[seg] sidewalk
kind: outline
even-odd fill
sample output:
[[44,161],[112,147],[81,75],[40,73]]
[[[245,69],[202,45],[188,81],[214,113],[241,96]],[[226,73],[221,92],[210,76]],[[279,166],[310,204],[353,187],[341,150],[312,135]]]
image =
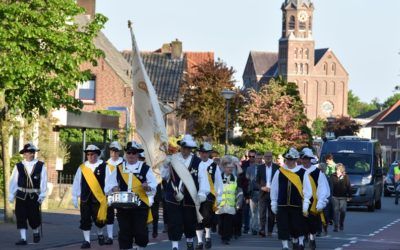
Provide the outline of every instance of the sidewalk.
[[[80,215],[78,210],[67,210],[61,211],[43,212],[43,237],[39,244],[32,244],[32,233],[31,229],[28,230],[27,235],[28,246],[15,246],[15,242],[19,240],[20,236],[15,224],[7,223],[0,223],[0,235],[1,249],[41,250],[46,249],[79,249],[83,240],[83,236],[79,226]],[[118,230],[117,220],[115,220],[114,229],[114,245],[108,247],[102,246],[101,250],[118,249],[118,243],[116,237]],[[165,234],[159,233],[158,241],[165,240],[166,238]],[[91,240],[98,240],[95,234],[95,230],[92,230]],[[92,249],[97,249],[98,247],[97,241],[92,241]],[[3,217],[3,211],[0,211],[0,217]],[[106,230],[104,227],[104,234],[106,234]],[[162,230],[161,224],[159,229]]]

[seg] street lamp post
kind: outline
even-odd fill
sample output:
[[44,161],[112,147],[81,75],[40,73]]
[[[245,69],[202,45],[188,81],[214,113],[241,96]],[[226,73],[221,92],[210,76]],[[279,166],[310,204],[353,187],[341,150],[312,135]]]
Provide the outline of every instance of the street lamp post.
[[221,95],[223,96],[226,101],[226,111],[225,130],[225,155],[227,154],[228,150],[228,142],[229,124],[228,122],[229,118],[229,109],[230,99],[231,99],[235,96],[236,92],[228,89],[225,89],[221,91]]

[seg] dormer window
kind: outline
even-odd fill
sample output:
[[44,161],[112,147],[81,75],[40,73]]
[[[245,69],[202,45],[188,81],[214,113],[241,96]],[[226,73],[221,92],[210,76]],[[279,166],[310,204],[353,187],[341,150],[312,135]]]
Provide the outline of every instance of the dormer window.
[[80,84],[78,84],[78,87],[76,93],[76,98],[80,99],[81,100],[85,103],[94,103],[95,101],[95,95],[96,81],[96,77],[94,76],[93,75],[91,79]]

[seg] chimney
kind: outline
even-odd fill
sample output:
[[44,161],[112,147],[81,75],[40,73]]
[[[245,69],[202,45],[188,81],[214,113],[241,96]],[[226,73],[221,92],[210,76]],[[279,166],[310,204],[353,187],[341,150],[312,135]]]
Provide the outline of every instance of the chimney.
[[171,45],[170,43],[166,43],[162,45],[161,52],[163,54],[171,54]]
[[176,40],[171,42],[171,50],[172,48],[171,55],[172,59],[176,59],[177,60],[182,58],[182,42],[177,39]]
[[95,9],[96,4],[96,0],[77,0],[77,5],[85,9],[85,14],[89,15],[92,19],[93,18],[96,12]]

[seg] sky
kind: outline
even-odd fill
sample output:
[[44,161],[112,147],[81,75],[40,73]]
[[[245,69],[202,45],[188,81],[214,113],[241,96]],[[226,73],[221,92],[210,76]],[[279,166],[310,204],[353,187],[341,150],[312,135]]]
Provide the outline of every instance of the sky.
[[[109,18],[103,31],[108,38],[118,50],[131,49],[130,35],[127,25],[127,20],[132,20],[135,34],[140,51],[152,51],[160,48],[162,44],[178,39],[183,42],[183,51],[214,51],[216,58],[220,58],[237,71],[235,78],[240,86],[244,68],[250,51],[278,51],[278,41],[280,37],[282,13],[280,8],[284,0],[124,0],[96,0],[96,12],[101,13]],[[313,0],[315,8],[313,26],[313,36],[315,40],[316,48],[331,48],[349,73],[349,89],[363,101],[368,102],[377,97],[381,101],[394,94],[394,87],[400,84],[400,16],[397,12],[400,8],[400,0]]]

